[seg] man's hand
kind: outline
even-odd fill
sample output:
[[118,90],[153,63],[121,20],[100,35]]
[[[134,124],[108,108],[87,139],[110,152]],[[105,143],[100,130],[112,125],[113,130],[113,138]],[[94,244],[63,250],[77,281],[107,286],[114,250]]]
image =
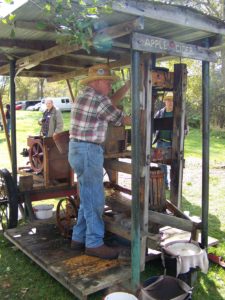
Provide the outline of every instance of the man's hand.
[[130,116],[124,116],[123,123],[125,125],[131,125],[131,123],[132,121]]

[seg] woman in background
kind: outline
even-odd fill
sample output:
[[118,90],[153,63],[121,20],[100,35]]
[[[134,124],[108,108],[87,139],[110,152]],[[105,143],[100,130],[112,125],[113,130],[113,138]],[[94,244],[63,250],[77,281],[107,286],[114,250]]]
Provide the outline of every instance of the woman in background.
[[62,115],[60,110],[53,105],[53,100],[50,98],[46,98],[45,103],[46,105],[46,109],[41,120],[40,119],[39,123],[41,126],[41,133],[42,133],[44,137],[51,137],[58,133],[59,133],[63,131],[63,120]]

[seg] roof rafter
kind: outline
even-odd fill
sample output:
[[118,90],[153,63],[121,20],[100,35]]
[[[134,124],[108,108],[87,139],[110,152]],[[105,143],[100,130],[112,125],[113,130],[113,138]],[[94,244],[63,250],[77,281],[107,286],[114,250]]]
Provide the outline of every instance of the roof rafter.
[[6,47],[7,48],[11,48],[11,47],[29,50],[33,50],[40,51],[44,50],[44,49],[52,47],[56,45],[56,43],[52,41],[33,40],[30,40],[28,44],[25,39],[0,39],[0,47],[2,48]]
[[[81,46],[76,44],[71,45],[67,44],[68,45],[61,45],[55,46],[51,48],[31,55],[27,57],[22,58],[16,61],[16,69],[30,69],[42,62],[47,60],[53,58],[60,56],[64,54],[70,53],[81,49]],[[107,36],[112,38],[112,39],[126,35],[136,29],[143,29],[143,20],[140,18],[135,18],[134,20],[125,22],[118,25],[116,25],[97,31],[94,36]],[[5,74],[9,72],[9,65],[0,68],[0,74]],[[92,42],[90,39],[89,43],[92,44]]]
[[[55,82],[61,80],[71,79],[72,78],[79,79],[87,75],[88,71],[88,68],[84,68],[83,70],[69,72],[64,74],[58,74],[47,79],[48,82]],[[110,62],[109,65],[110,68],[113,69],[120,67],[124,67],[130,65],[130,58],[129,56],[125,58],[118,61]]]
[[[39,32],[54,33],[56,29],[55,26],[48,24],[46,24],[46,20],[31,21],[21,20],[16,20],[14,23],[14,27],[23,29],[35,31]],[[42,24],[40,23],[44,24],[43,27],[42,29],[39,24]]]
[[[186,7],[169,5],[162,3],[154,3],[138,1],[120,1],[119,3],[113,2],[113,10],[119,12],[128,13],[137,16],[147,17],[147,18],[164,22],[173,23],[171,24],[181,25],[199,30],[208,31],[214,33],[219,33],[225,35],[224,21],[208,16],[196,10],[192,9]],[[197,13],[198,17],[195,17]]]

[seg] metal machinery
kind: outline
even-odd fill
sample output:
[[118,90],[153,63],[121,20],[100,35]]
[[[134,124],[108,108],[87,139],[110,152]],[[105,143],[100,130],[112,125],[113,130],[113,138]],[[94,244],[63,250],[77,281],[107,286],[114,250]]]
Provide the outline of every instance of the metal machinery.
[[35,136],[33,137],[28,137],[27,144],[29,147],[29,160],[32,171],[37,174],[42,174],[44,182],[45,187],[52,185],[58,181],[58,183],[69,183],[72,181],[71,170],[68,161],[67,157],[67,153],[60,153],[52,137],[47,137]]
[[[74,175],[69,165],[67,157],[67,152],[60,153],[52,137],[43,138],[42,136],[29,136],[27,140],[29,161],[28,166],[19,168],[18,172],[19,178],[18,186],[16,187],[10,173],[6,169],[0,170],[0,193],[1,197],[0,208],[0,221],[3,229],[10,228],[17,226],[18,210],[18,205],[23,215],[33,221],[35,218],[32,206],[32,201],[56,198],[61,198],[58,203],[56,215],[57,223],[62,234],[67,237],[69,236],[68,228],[70,228],[67,223],[72,221],[71,216],[73,217],[73,221],[76,220],[78,203],[76,202],[77,196],[77,191],[76,184],[74,184]],[[22,204],[25,203],[25,210]]]

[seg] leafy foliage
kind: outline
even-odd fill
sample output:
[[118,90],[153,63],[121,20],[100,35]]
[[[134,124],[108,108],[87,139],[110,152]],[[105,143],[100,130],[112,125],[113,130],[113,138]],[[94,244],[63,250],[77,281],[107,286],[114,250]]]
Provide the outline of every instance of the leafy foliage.
[[217,0],[200,0],[202,1],[196,0],[171,0],[163,1],[158,0],[152,2],[160,2],[168,4],[184,6],[190,7],[196,9],[212,16],[214,16],[223,19],[223,1]]
[[[38,6],[42,11],[48,16],[47,21],[41,21],[36,24],[37,28],[43,30],[50,25],[53,25],[55,29],[59,34],[58,42],[62,43],[66,42],[70,44],[74,43],[80,45],[84,49],[89,51],[90,41],[93,36],[94,31],[100,29],[99,26],[100,23],[96,22],[100,14],[109,14],[112,10],[112,6],[113,0],[93,0],[89,1],[81,0],[55,0],[57,1],[49,0],[41,0]],[[14,23],[16,15],[11,14],[5,18],[0,19],[3,24],[11,26],[11,38],[15,38]],[[3,1],[9,4],[14,2],[11,0],[5,0]],[[98,44],[103,41],[98,39]],[[98,24],[96,29],[95,23]],[[105,42],[104,38],[103,42]]]
[[[55,1],[43,1],[43,9],[48,16],[49,14],[49,22],[53,25],[58,33],[60,33],[59,37],[58,42],[67,42],[71,44],[74,43],[80,45],[84,49],[89,51],[90,41],[92,39],[94,31],[102,28],[96,28],[95,24],[97,19],[100,14],[109,14],[112,10],[112,0],[108,0],[104,1],[98,0],[86,1],[80,0],[76,1],[70,0],[65,1],[61,0]],[[44,26],[44,23],[38,25],[40,26]]]

